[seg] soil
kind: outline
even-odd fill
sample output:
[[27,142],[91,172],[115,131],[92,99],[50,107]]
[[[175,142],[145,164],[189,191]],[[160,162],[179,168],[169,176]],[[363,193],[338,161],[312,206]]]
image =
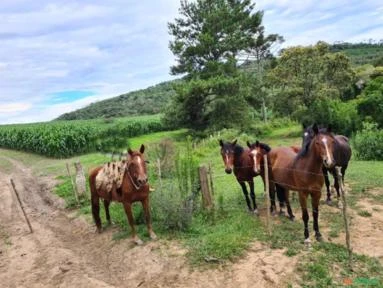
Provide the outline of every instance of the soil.
[[[47,178],[36,178],[29,169],[12,159],[6,159],[13,163],[11,174],[0,173],[0,279],[1,287],[165,287],[281,287],[296,281],[294,271],[297,261],[297,257],[288,257],[284,255],[284,250],[272,249],[258,242],[253,243],[245,256],[235,263],[213,268],[204,267],[197,269],[190,266],[185,256],[186,251],[178,242],[161,240],[150,241],[141,246],[136,246],[128,239],[117,241],[112,240],[112,235],[118,231],[116,227],[110,227],[100,234],[95,233],[95,225],[76,213],[65,209],[63,201],[50,193],[55,182]],[[29,219],[33,228],[33,233],[30,233],[10,183],[10,177],[14,180]]]

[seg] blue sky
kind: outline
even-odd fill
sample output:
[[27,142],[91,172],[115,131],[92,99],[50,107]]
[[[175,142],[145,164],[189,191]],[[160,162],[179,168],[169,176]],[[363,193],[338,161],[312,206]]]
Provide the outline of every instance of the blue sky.
[[[174,58],[168,48],[169,37],[166,23],[173,20],[178,14],[179,0],[136,1],[124,0],[48,0],[31,1],[27,0],[0,0],[0,123],[20,123],[50,120],[62,114],[85,106],[90,103],[134,90],[144,88],[166,80],[174,79],[169,74],[169,66],[174,63]],[[256,9],[265,10],[263,23],[268,33],[280,33],[286,40],[283,46],[314,44],[320,39],[331,43],[335,41],[365,41],[371,39],[379,40],[383,38],[383,1],[379,1],[279,0],[271,1],[256,1]]]

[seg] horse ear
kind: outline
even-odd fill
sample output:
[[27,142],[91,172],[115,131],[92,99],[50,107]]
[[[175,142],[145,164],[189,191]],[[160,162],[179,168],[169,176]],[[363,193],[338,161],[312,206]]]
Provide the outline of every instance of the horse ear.
[[132,156],[133,152],[129,147],[128,152],[130,156],[131,154]]
[[327,128],[327,132],[330,133],[332,132],[332,128],[331,124],[328,124]]
[[140,148],[140,153],[143,154],[145,150],[145,146],[142,144]]
[[315,123],[312,128],[315,135],[319,133],[319,130],[317,124]]
[[219,142],[219,143],[222,148],[224,144],[222,139],[220,139]]
[[260,143],[258,140],[257,140],[255,144],[256,147],[259,147]]
[[251,148],[251,144],[248,140],[247,142],[247,146],[250,148]]
[[234,146],[235,146],[237,142],[237,139],[236,139],[231,143],[233,147]]
[[304,131],[306,128],[306,124],[304,123],[302,123],[302,127]]

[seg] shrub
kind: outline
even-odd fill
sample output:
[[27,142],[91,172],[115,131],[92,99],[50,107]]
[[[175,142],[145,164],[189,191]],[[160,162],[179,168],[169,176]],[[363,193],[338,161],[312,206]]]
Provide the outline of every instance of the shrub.
[[358,131],[353,141],[354,148],[356,149],[356,157],[361,160],[383,160],[383,130],[378,129],[376,123],[372,123],[364,122],[362,131]]

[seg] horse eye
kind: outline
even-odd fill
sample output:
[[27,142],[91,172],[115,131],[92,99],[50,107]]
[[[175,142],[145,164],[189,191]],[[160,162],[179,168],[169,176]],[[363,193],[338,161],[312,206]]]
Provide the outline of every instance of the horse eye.
[[148,164],[150,164],[150,161],[146,160],[144,162]]

